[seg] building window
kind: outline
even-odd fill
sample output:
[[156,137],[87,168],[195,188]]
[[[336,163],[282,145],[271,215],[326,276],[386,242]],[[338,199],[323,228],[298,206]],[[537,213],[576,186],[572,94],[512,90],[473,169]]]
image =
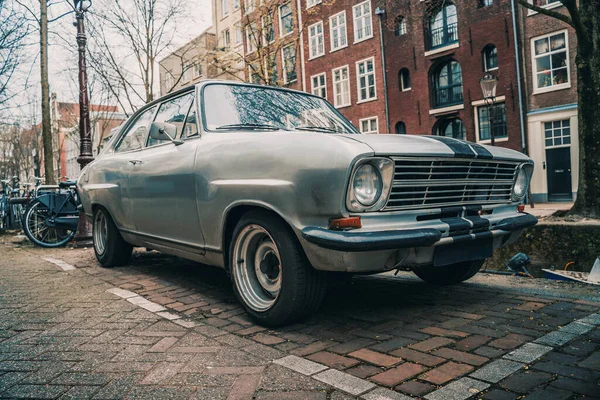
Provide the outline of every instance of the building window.
[[343,48],[347,46],[346,16],[345,12],[341,12],[331,17],[330,18],[330,31],[331,51],[337,50]]
[[545,88],[558,89],[564,87],[569,86],[569,66],[568,47],[566,31],[560,33],[547,35],[543,37],[531,39],[533,43],[534,75],[535,73],[534,81],[535,89],[541,89]]
[[360,61],[356,63],[357,74],[358,92],[358,102],[361,102],[375,99],[376,97],[375,73],[374,68],[374,57],[366,60]]
[[478,3],[478,7],[481,8],[492,6],[494,0],[479,0]]
[[378,132],[378,118],[376,117],[371,117],[373,118],[361,119],[359,122],[359,127],[361,132],[365,134],[377,134]]
[[226,17],[227,16],[229,12],[228,8],[228,4],[229,0],[221,0],[221,15],[222,17]]
[[354,27],[354,39],[355,43],[371,38],[373,36],[372,25],[371,9],[370,0],[368,0],[353,7]]
[[195,78],[203,76],[202,75],[202,66],[200,62],[196,62],[194,65],[194,76]]
[[186,83],[190,81],[190,79],[191,71],[193,67],[191,64],[185,64],[183,67],[182,77],[181,81],[183,82],[181,83]]
[[406,127],[405,123],[400,121],[401,122],[397,122],[395,126],[395,133],[398,134],[406,134]]
[[322,0],[307,0],[307,9],[312,7],[318,4],[322,3]]
[[490,107],[484,106],[478,107],[478,127],[479,141],[491,141],[491,129],[493,129],[494,137],[495,140],[508,137],[506,122],[506,110],[505,103],[498,103],[493,106],[491,111],[492,113],[492,121],[493,125],[490,129]]
[[245,0],[244,5],[245,3],[245,13],[246,15],[254,11],[255,9],[255,0]]
[[246,35],[247,53],[251,53],[255,51],[257,47],[256,28],[256,24],[254,23],[246,26]]
[[226,48],[230,47],[230,31],[229,29],[225,29],[222,33],[223,39],[222,37],[223,42],[223,46]]
[[545,146],[548,147],[568,145],[572,144],[571,143],[570,126],[570,119],[565,119],[567,120],[562,120],[550,122],[545,122],[544,124]]
[[317,75],[311,77],[311,90],[312,94],[322,97],[326,99],[327,98],[326,81],[326,75],[327,74],[324,73]]
[[483,56],[483,61],[484,71],[490,71],[498,69],[498,55],[496,46],[491,44],[484,47],[482,54]]
[[284,83],[287,84],[296,81],[297,77],[296,68],[296,53],[295,46],[296,45],[292,44],[287,46],[282,49],[282,57],[284,68]]
[[242,42],[242,29],[240,26],[236,26],[235,29],[235,43],[236,45],[240,45]]
[[410,74],[409,70],[406,68],[402,68],[399,73],[399,84],[401,91],[407,91],[411,89]]
[[458,118],[448,118],[439,121],[434,128],[434,135],[449,137],[464,140],[466,136],[465,127],[462,120]]
[[280,30],[280,35],[283,36],[287,35],[293,32],[293,22],[292,9],[289,3],[279,6]]
[[278,79],[277,66],[276,53],[272,53],[272,54],[265,58],[265,75],[269,77],[269,82],[267,82],[267,84],[272,85],[276,85]]
[[438,108],[450,106],[459,104],[463,102],[462,75],[460,64],[453,60],[451,60],[440,65],[433,70],[432,80],[433,90],[433,107]]
[[236,10],[240,8],[240,0],[233,0],[233,9]]
[[406,34],[407,32],[406,20],[403,16],[399,16],[395,18],[394,31],[395,36],[401,36]]
[[428,45],[428,49],[431,50],[439,48],[459,42],[458,41],[458,23],[456,6],[452,4],[448,4],[438,11],[429,17]]
[[332,70],[333,81],[334,101],[334,106],[339,108],[340,107],[348,106],[351,104],[350,95],[350,89],[349,70],[347,66],[346,66]]
[[271,13],[267,13],[269,14],[263,16],[262,18],[263,32],[263,36],[264,42],[265,44],[274,42],[275,38],[273,19],[273,14]]
[[324,41],[323,22],[321,21],[308,27],[309,35],[309,59],[312,59],[321,56],[325,54],[324,45]]

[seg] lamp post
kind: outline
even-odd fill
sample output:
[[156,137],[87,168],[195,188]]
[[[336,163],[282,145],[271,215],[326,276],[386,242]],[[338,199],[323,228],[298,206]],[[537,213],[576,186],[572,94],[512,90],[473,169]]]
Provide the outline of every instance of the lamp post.
[[[91,5],[92,0],[73,0],[76,19],[75,25],[77,29],[77,33],[76,37],[78,46],[78,54],[79,58],[78,65],[79,97],[79,108],[80,114],[79,123],[80,145],[80,154],[77,161],[82,169],[94,159],[92,151],[91,128],[89,109],[89,100],[87,84],[86,55],[86,44],[87,40],[85,32],[84,20],[84,16]],[[91,237],[91,230],[86,218],[82,211],[80,211],[78,230],[75,238],[76,246],[80,247],[88,244]]]
[[494,146],[495,144],[494,129],[494,117],[496,98],[496,91],[498,83],[498,77],[490,74],[486,74],[480,79],[480,83],[483,95],[483,97],[488,109],[488,116],[489,120],[490,132],[491,145]]

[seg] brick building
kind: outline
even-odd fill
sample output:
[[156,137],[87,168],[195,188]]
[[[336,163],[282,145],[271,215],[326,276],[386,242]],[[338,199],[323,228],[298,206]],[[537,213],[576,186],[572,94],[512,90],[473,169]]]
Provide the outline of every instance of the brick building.
[[[520,31],[525,87],[526,93],[528,153],[536,164],[531,190],[535,201],[541,202],[552,201],[566,201],[574,199],[578,186],[579,145],[578,141],[577,78],[575,62],[577,46],[575,31],[562,21],[521,8]],[[537,0],[536,4],[563,13],[568,13],[562,4],[556,0]]]

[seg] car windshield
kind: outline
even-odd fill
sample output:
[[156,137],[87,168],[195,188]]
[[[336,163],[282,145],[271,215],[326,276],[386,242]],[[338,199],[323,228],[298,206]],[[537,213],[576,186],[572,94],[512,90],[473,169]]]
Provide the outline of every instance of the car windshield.
[[301,130],[328,133],[359,133],[352,125],[324,99],[318,97],[295,92],[266,87],[223,84],[211,84],[206,86],[203,92],[203,113],[205,120],[205,129],[210,131],[247,130]]

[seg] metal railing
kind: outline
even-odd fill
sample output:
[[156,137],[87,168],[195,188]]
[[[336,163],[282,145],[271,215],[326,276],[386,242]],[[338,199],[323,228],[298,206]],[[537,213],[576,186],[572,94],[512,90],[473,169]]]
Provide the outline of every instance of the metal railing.
[[428,50],[432,50],[446,46],[458,42],[458,26],[457,22],[456,22],[437,28],[431,29],[427,32],[428,46]]

